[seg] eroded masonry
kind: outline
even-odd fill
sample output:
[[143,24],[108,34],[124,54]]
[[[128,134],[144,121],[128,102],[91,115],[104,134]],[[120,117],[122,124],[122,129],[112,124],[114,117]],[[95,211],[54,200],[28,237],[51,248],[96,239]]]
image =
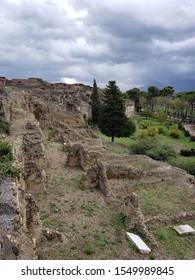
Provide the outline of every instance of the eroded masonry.
[[[195,220],[195,209],[179,210],[169,215],[144,216],[139,198],[139,194],[143,185],[148,188],[155,188],[161,185],[168,187],[176,187],[187,195],[191,201],[195,203],[195,178],[179,168],[175,168],[167,164],[152,160],[146,156],[116,155],[110,152],[104,142],[97,138],[84,119],[90,115],[90,97],[92,89],[81,84],[72,85],[47,83],[40,80],[28,80],[14,80],[10,81],[0,89],[0,108],[1,116],[11,123],[11,132],[9,136],[1,135],[1,139],[9,142],[13,146],[14,164],[20,172],[18,176],[11,179],[7,178],[1,182],[0,193],[0,259],[38,259],[40,247],[44,253],[50,247],[53,241],[60,246],[66,248],[72,242],[66,234],[66,228],[62,231],[44,226],[40,214],[40,209],[36,199],[38,193],[47,200],[49,174],[47,170],[49,165],[55,167],[55,161],[49,162],[47,156],[47,145],[44,145],[43,132],[48,131],[48,143],[61,143],[62,148],[60,152],[63,164],[64,172],[69,168],[80,168],[79,187],[84,196],[90,192],[97,191],[101,193],[102,205],[108,206],[110,211],[122,213],[125,218],[125,224],[126,230],[131,230],[139,233],[154,250],[158,249],[158,244],[151,230],[158,226],[169,225],[175,225],[181,222]],[[72,228],[72,235],[76,236],[75,240],[79,239],[79,232]],[[75,192],[75,201],[81,202],[82,198],[77,197]],[[61,210],[57,208],[56,212],[64,212],[62,203]],[[126,258],[131,257],[124,254],[119,256]],[[85,218],[78,214],[81,220]],[[85,209],[81,204],[81,209]],[[88,239],[87,235],[83,238]]]

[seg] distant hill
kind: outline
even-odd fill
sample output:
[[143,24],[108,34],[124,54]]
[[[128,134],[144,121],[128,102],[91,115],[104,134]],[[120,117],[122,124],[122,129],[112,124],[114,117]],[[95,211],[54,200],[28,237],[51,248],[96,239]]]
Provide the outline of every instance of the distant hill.
[[148,87],[153,86],[155,86],[161,89],[167,86],[173,86],[173,89],[174,87],[176,93],[181,92],[187,91],[191,91],[195,90],[195,80],[189,79],[177,79],[179,80],[174,80],[170,82],[163,83],[155,81],[151,83],[145,85],[141,87],[140,86],[140,90],[147,91]]

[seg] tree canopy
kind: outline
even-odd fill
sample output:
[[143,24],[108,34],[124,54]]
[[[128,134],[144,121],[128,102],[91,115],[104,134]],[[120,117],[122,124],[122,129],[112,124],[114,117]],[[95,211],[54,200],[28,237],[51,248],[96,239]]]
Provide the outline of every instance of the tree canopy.
[[99,120],[99,127],[102,133],[112,138],[112,142],[114,142],[114,138],[117,137],[128,137],[135,131],[135,127],[133,127],[132,123],[128,121],[128,119],[125,113],[125,108],[123,103],[122,94],[118,86],[117,86],[115,81],[109,81],[109,82],[104,91],[104,101],[101,107],[101,110]]
[[99,117],[100,109],[100,102],[98,92],[97,83],[96,85],[96,81],[94,78],[93,85],[93,91],[91,96],[92,104],[92,121],[95,126],[96,124],[97,126]]

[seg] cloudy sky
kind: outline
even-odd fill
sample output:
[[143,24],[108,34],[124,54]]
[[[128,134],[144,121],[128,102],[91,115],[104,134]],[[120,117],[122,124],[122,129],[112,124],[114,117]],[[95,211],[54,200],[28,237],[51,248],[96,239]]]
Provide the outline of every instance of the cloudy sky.
[[146,84],[155,81],[167,82],[179,78],[188,78],[195,79],[195,0],[190,0],[1,0],[0,11],[0,76],[5,76],[9,78],[20,78],[39,77],[51,82],[63,81],[68,82],[80,82],[92,85],[94,77],[99,87],[103,87],[111,80],[115,80],[120,87],[124,91],[133,87]]

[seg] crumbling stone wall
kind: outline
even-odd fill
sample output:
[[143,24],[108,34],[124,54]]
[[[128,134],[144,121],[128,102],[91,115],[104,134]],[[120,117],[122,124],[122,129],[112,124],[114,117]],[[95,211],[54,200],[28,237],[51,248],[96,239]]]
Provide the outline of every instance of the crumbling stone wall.
[[71,140],[72,141],[76,141],[82,139],[84,139],[84,137],[80,132],[75,129],[70,128],[70,127],[65,124],[61,122],[54,122],[52,126],[51,132],[50,132],[49,136],[49,140],[51,141],[55,141],[66,142]]
[[[93,164],[97,162],[97,160],[100,156],[103,148],[102,143],[99,139],[84,139],[84,141],[81,141],[76,143],[70,144],[72,143],[68,143],[66,147],[68,152],[66,164],[68,166],[80,166],[85,170],[89,169]],[[90,144],[91,141],[91,146]]]
[[173,224],[177,224],[182,223],[186,221],[195,220],[195,211],[193,211],[186,213],[186,212],[171,216],[167,217],[163,216],[155,216],[149,219],[146,219],[145,222],[147,226],[147,227],[152,228],[163,226],[165,226]]
[[24,162],[25,179],[26,183],[27,191],[37,192],[41,192],[45,191],[45,182],[46,178],[45,169],[45,153],[44,146],[42,140],[42,134],[40,129],[38,125],[38,123],[29,121],[26,127],[27,131],[24,136],[23,139]]
[[10,112],[10,104],[9,97],[7,93],[7,92],[0,88],[0,117],[2,117],[7,121],[9,122],[10,120],[11,115]]
[[154,237],[148,230],[145,223],[144,217],[142,213],[140,208],[138,199],[138,195],[134,193],[132,193],[132,194],[125,198],[124,209],[124,213],[126,216],[126,226],[127,230],[134,230],[138,232],[152,245],[156,247],[157,245],[156,241]]
[[0,227],[0,260],[16,260],[19,253],[18,249],[9,239],[3,230]]

